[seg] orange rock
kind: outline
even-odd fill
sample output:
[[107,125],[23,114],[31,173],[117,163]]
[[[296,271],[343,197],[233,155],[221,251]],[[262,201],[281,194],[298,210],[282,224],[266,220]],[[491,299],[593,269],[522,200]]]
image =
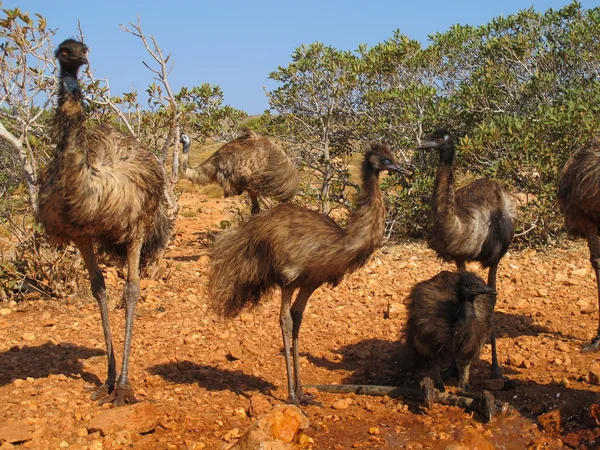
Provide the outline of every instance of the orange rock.
[[556,433],[560,432],[561,428],[561,417],[560,410],[553,410],[539,416],[538,417],[538,421],[541,425],[545,431]]
[[106,436],[113,433],[126,430],[135,433],[148,433],[154,429],[163,415],[162,411],[156,406],[150,403],[141,402],[136,404],[123,406],[110,409],[102,412],[92,419],[87,428],[90,433],[99,431],[102,436]]

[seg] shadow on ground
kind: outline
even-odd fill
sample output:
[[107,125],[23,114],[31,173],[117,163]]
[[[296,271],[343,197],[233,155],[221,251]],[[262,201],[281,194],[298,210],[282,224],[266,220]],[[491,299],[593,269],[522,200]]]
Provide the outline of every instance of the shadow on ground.
[[151,374],[158,375],[170,382],[181,384],[188,383],[186,384],[198,383],[198,385],[210,391],[215,391],[228,390],[238,393],[246,391],[259,391],[266,394],[276,389],[276,386],[259,377],[245,374],[242,370],[231,371],[208,365],[197,364],[189,361],[182,361],[175,363],[169,363],[157,365],[148,369]]
[[82,360],[106,354],[103,350],[95,349],[68,343],[55,344],[49,342],[43,345],[32,347],[25,346],[21,347],[16,346],[6,351],[0,353],[0,385],[10,384],[14,379],[39,378],[45,378],[51,374],[63,374],[72,378],[78,375],[88,383],[100,385],[101,383],[97,376],[84,370]]

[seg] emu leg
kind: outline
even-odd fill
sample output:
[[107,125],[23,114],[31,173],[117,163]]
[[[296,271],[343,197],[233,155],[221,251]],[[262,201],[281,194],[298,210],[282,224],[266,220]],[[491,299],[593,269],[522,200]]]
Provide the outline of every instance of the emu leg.
[[461,391],[466,392],[470,391],[469,379],[470,369],[471,362],[469,361],[460,365],[463,366],[459,368],[459,379],[458,386]]
[[293,323],[291,312],[291,301],[295,288],[284,286],[281,288],[282,292],[282,300],[280,312],[280,326],[282,333],[284,349],[288,387],[288,396],[287,403],[298,404],[299,400],[296,395],[294,383],[294,378],[291,360],[290,342],[292,333]]
[[140,257],[143,241],[140,239],[131,243],[127,249],[127,256],[128,276],[124,288],[123,296],[125,301],[125,334],[123,356],[121,372],[114,391],[110,396],[106,398],[106,402],[111,402],[116,406],[135,403],[137,402],[128,379],[128,368],[135,313],[140,291]]
[[[590,261],[596,275],[599,308],[600,310],[600,244],[595,226],[590,226],[585,230],[585,234],[590,252]],[[584,346],[582,351],[598,351],[600,348],[600,314],[599,317],[599,323],[597,333],[590,344]]]
[[[491,378],[502,378],[502,373],[498,361],[496,342],[496,337],[494,321],[494,317],[492,314],[491,346],[492,358]],[[497,275],[498,263],[496,263],[490,267],[488,274],[488,278],[487,283],[490,288],[496,290],[496,281]],[[495,301],[496,297],[494,297],[494,308],[495,306]]]
[[248,193],[250,198],[251,204],[251,214],[256,214],[260,213],[260,207],[257,196],[255,194],[249,193]]
[[437,361],[432,362],[432,367],[434,386],[441,392],[445,392],[445,387],[441,375],[439,361],[435,360]]
[[116,364],[109,319],[105,282],[101,271],[98,266],[92,241],[89,239],[75,242],[82,255],[90,278],[92,294],[96,300],[99,306],[108,358],[108,373],[106,382],[92,394],[91,399],[96,400],[100,399],[112,393],[115,387],[116,375]]
[[294,371],[294,382],[296,395],[300,402],[304,404],[312,402],[313,396],[303,394],[300,374],[299,355],[299,332],[301,325],[304,311],[308,300],[316,288],[309,286],[303,286],[300,289],[291,309],[291,316],[293,321],[292,340]]

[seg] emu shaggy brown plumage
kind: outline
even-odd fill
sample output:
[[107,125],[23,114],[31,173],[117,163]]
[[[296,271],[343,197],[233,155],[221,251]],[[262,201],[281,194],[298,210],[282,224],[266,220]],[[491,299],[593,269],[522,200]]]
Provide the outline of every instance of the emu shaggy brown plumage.
[[[466,271],[466,261],[478,261],[483,268],[489,268],[487,284],[491,289],[496,290],[496,280],[499,261],[506,253],[514,236],[514,225],[517,215],[516,205],[513,198],[500,183],[487,179],[478,179],[455,191],[453,162],[454,163],[456,139],[445,129],[437,129],[417,149],[438,150],[440,159],[435,180],[433,196],[433,221],[429,244],[442,259],[454,261],[459,271]],[[492,377],[502,377],[498,362],[495,332],[492,326],[491,340],[492,352]]]
[[189,152],[191,141],[188,135],[182,133],[180,141],[184,144],[182,163],[182,177],[188,179],[196,184],[203,185],[216,182],[223,188],[225,197],[240,195],[244,191],[248,192],[251,201],[252,215],[260,212],[258,198],[270,198],[282,202],[287,202],[293,198],[299,188],[299,178],[297,170],[285,152],[265,136],[259,136],[250,129],[245,135],[231,141],[221,147],[205,161],[195,168],[188,168]]
[[[565,217],[565,226],[571,231],[577,234],[581,234],[586,238],[590,253],[590,262],[596,274],[599,306],[600,304],[600,242],[598,238],[598,232],[600,225],[600,140],[596,139],[589,145],[581,148],[572,155],[565,165],[559,179],[558,198],[561,210]],[[583,351],[597,351],[600,347],[600,321],[599,323],[597,333],[590,344],[584,346]]]
[[[304,310],[311,295],[321,284],[328,283],[334,286],[340,282],[346,273],[352,272],[364,265],[372,253],[382,242],[385,223],[385,208],[378,182],[379,173],[384,170],[400,171],[399,163],[386,144],[372,144],[365,154],[362,166],[362,192],[346,227],[342,228],[330,217],[294,204],[280,204],[269,210],[253,216],[239,227],[223,233],[217,239],[210,252],[210,265],[209,288],[211,302],[217,312],[226,317],[232,317],[248,306],[256,306],[266,292],[277,286],[281,288],[280,326],[282,331],[288,382],[289,403],[307,402],[308,398],[303,394],[299,367],[298,338]],[[290,349],[290,338],[293,352],[293,370]],[[296,290],[300,290],[293,303],[292,298]]]
[[408,298],[408,319],[406,325],[406,334],[407,342],[419,356],[432,365],[435,386],[443,393],[444,387],[440,372],[440,362],[455,361],[459,370],[459,387],[464,391],[469,391],[469,372],[471,362],[479,356],[481,349],[491,332],[496,291],[485,284],[483,280],[471,272],[457,272],[442,271],[431,279],[418,283],[411,291]]
[[[108,126],[86,127],[86,117],[83,105],[83,96],[77,77],[79,68],[87,62],[87,46],[81,42],[67,38],[54,52],[60,66],[58,101],[53,124],[53,138],[56,145],[56,153],[42,176],[36,215],[50,237],[56,244],[73,242],[81,252],[90,277],[92,294],[99,304],[108,357],[108,374],[106,382],[91,397],[119,405],[136,401],[128,379],[128,365],[135,311],[139,293],[140,267],[153,263],[163,253],[170,238],[173,224],[169,217],[165,190],[166,182],[160,162],[153,154],[133,138],[123,136]],[[101,247],[118,260],[127,263],[127,278],[123,293],[126,311],[125,336],[122,368],[118,380],[112,341],[104,279],[96,260],[95,247]]]

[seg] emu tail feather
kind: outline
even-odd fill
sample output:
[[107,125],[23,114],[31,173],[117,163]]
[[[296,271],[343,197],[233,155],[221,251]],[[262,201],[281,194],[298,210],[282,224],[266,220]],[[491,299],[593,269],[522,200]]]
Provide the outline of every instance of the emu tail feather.
[[212,307],[219,315],[230,318],[238,315],[243,309],[257,306],[264,294],[277,285],[277,278],[271,264],[273,260],[268,249],[254,239],[251,224],[247,223],[238,228],[226,231],[219,236],[213,245],[210,252],[209,296]]

